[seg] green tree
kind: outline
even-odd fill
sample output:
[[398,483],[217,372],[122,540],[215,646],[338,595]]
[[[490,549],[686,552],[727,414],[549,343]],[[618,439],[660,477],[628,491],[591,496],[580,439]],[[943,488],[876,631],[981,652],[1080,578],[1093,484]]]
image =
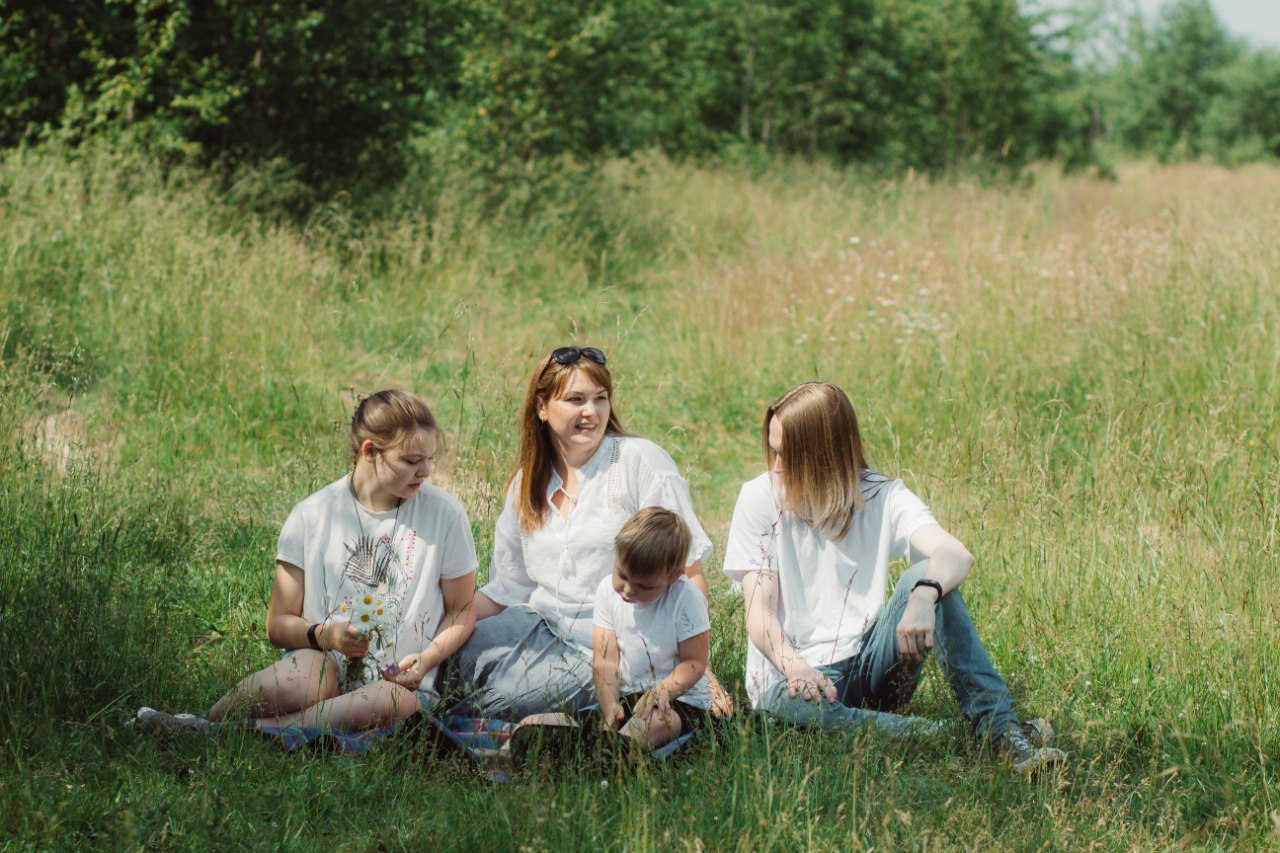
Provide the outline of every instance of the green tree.
[[1223,92],[1222,70],[1238,59],[1242,47],[1227,35],[1206,0],[1178,0],[1164,7],[1149,34],[1135,27],[1135,57],[1118,69],[1120,102],[1115,107],[1117,130],[1131,150],[1154,151],[1160,158],[1192,157],[1206,153],[1202,124],[1213,100]]
[[1230,163],[1280,156],[1280,54],[1270,51],[1245,55],[1216,73],[1218,94],[1210,105],[1202,123],[1206,144],[1217,159]]
[[0,10],[0,145],[33,140],[56,129],[73,139],[109,128],[162,153],[247,163],[279,155],[300,166],[309,178],[339,177],[393,168],[403,137],[452,86],[456,61],[451,49],[457,24],[447,4],[412,0],[316,0],[301,2],[236,3],[231,0],[79,0],[58,4],[5,0]]

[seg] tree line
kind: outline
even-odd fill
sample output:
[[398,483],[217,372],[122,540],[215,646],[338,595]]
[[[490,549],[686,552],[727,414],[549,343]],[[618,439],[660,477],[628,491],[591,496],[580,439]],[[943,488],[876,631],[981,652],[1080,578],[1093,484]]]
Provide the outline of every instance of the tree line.
[[1015,168],[1035,158],[1057,158],[1069,166],[1099,165],[1114,156],[1211,157],[1230,162],[1280,156],[1280,54],[1250,49],[1227,35],[1205,0],[1175,0],[1152,22],[1124,21],[1111,54],[1091,63],[1083,56],[1098,18],[1081,6],[1057,16],[1037,16],[1010,0],[316,0],[241,3],[234,0],[77,0],[56,4],[0,0],[0,147],[60,139],[73,145],[103,135],[172,160],[222,165],[284,163],[311,183],[394,177],[410,163],[442,173],[460,167],[513,178],[555,162],[659,149],[675,157],[777,152],[939,172],[969,165]]

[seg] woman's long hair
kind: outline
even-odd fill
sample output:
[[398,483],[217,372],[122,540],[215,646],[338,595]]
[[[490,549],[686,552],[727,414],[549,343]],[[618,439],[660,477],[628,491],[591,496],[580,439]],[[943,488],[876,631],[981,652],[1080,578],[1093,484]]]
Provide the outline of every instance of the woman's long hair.
[[785,510],[837,541],[847,534],[854,517],[865,505],[863,486],[867,476],[877,476],[869,471],[855,411],[844,390],[829,383],[812,382],[800,385],[784,393],[766,409],[763,424],[764,447],[768,470],[773,470],[777,457],[768,440],[771,421],[777,417],[782,432],[781,479]]
[[540,361],[529,384],[520,415],[519,471],[521,475],[517,507],[521,528],[528,534],[542,527],[549,505],[546,492],[550,480],[556,453],[547,425],[538,418],[538,402],[548,403],[561,395],[575,372],[583,371],[591,381],[604,388],[610,400],[610,412],[604,434],[623,434],[624,430],[614,408],[611,374],[607,367],[582,357],[571,365],[559,365],[549,354]]

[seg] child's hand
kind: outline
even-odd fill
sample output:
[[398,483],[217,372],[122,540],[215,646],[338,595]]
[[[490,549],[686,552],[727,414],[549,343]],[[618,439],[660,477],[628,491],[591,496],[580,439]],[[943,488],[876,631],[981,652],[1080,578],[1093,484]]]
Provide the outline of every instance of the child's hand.
[[387,680],[413,691],[418,689],[426,673],[420,652],[407,656],[398,663],[387,667],[383,671],[383,677]]
[[671,700],[667,691],[660,684],[655,686],[643,695],[636,705],[634,711],[634,716],[641,718],[647,718],[656,713],[664,719],[671,710]]
[[337,651],[349,658],[363,657],[368,651],[370,643],[369,636],[358,629],[349,621],[325,622],[323,626],[318,632],[320,643],[323,648]]
[[616,731],[624,724],[626,715],[624,710],[621,705],[615,702],[610,702],[601,704],[602,722],[602,726],[605,731]]

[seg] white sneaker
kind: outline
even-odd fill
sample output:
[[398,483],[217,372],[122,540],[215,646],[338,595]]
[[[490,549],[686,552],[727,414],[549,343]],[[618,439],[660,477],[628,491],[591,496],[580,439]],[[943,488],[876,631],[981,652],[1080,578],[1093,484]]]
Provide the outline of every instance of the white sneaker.
[[151,733],[163,736],[178,736],[196,734],[208,734],[212,731],[213,723],[204,717],[185,713],[174,715],[143,706],[125,725],[134,727],[137,731]]

